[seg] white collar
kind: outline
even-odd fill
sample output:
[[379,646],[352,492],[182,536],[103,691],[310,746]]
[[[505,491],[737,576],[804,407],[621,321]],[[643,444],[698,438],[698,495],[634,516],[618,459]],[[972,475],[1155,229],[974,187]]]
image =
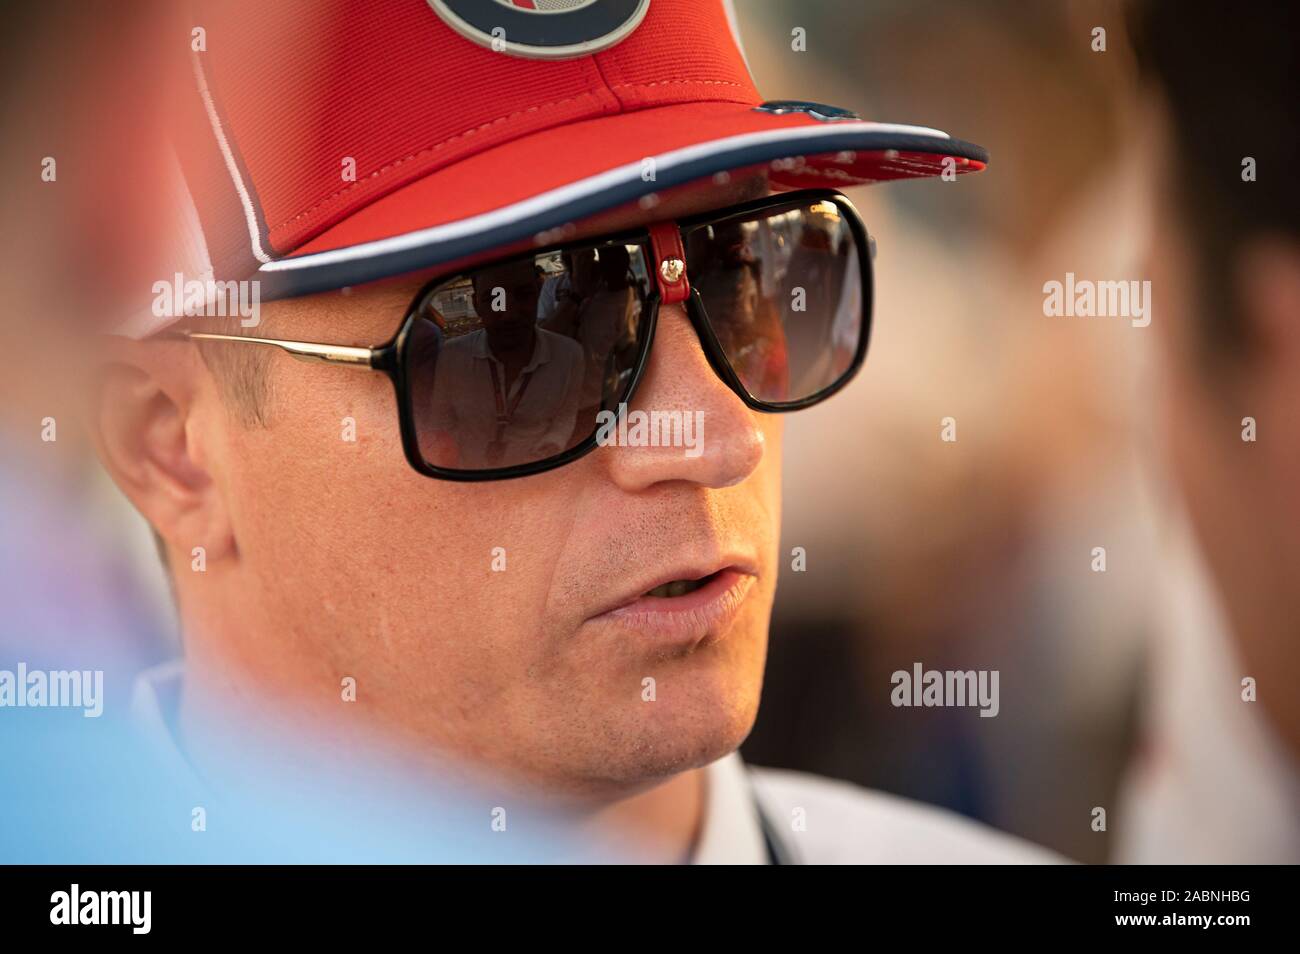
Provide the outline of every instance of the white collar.
[[701,865],[724,864],[769,864],[767,845],[748,771],[738,752],[733,752],[708,766],[705,771],[706,784],[705,807],[702,830],[691,863]]
[[[769,864],[767,844],[748,770],[736,751],[705,767],[705,806],[700,834],[691,861],[698,865],[731,864]],[[192,778],[197,776],[176,736],[176,720],[184,671],[184,659],[175,659],[143,671],[136,679],[131,702],[132,717],[158,752]]]
[[198,777],[179,740],[177,727],[184,668],[183,658],[176,658],[145,669],[137,675],[133,687],[130,704],[131,719],[158,756],[180,772],[180,776],[198,782]]
[[[521,373],[533,371],[542,364],[549,362],[550,358],[550,347],[548,341],[548,334],[545,329],[537,328],[535,332],[535,339],[533,351],[527,364],[521,369]],[[488,349],[486,329],[474,333],[477,337],[472,346],[472,353],[475,358],[489,360],[495,364],[500,365],[500,361]]]

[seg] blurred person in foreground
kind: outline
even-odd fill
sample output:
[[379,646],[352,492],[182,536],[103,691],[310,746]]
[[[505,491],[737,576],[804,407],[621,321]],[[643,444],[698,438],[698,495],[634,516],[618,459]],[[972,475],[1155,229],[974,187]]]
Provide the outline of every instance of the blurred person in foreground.
[[537,861],[574,856],[574,840],[547,841],[548,828],[527,804],[512,804],[516,837],[505,841],[480,823],[480,801],[451,786],[412,779],[401,764],[381,759],[379,747],[350,751],[342,773],[337,750],[309,752],[316,740],[297,736],[291,772],[282,758],[252,766],[257,754],[247,752],[240,784],[214,787],[156,733],[144,732],[130,709],[138,672],[175,655],[174,612],[161,572],[150,534],[98,465],[78,407],[101,352],[102,323],[159,277],[150,250],[167,242],[166,210],[151,187],[168,179],[168,157],[155,147],[166,138],[162,60],[192,25],[181,7],[143,1],[99,19],[76,0],[52,0],[10,13],[0,41],[0,193],[6,214],[0,224],[1,348],[16,359],[0,377],[0,764],[0,864],[308,863]]
[[[865,355],[871,297],[866,235],[849,204],[824,186],[982,169],[984,151],[929,129],[870,123],[821,104],[760,101],[721,0],[612,0],[520,6],[405,0],[388,5],[202,5],[203,49],[192,54],[197,117],[178,142],[195,227],[184,276],[260,281],[262,313],[220,322],[191,307],[182,322],[146,315],[119,342],[101,383],[97,441],[107,470],[160,536],[174,578],[186,659],[145,676],[140,706],[172,748],[208,776],[229,777],[263,735],[275,751],[308,730],[342,748],[381,733],[404,762],[436,779],[464,776],[495,794],[482,805],[483,824],[514,798],[538,800],[571,821],[577,836],[612,842],[644,860],[747,863],[1047,860],[1046,854],[951,815],[809,776],[748,770],[734,753],[756,718],[778,565],[781,417],[845,386]],[[506,310],[510,294],[468,294],[485,267],[508,261],[554,280],[575,243],[607,261],[636,302],[612,330],[581,300],[571,327],[607,410],[625,419],[648,410],[705,422],[698,444],[600,440],[595,421],[578,413],[550,335],[521,334],[511,358],[495,352],[478,309]],[[444,346],[463,334],[464,389],[452,421],[431,397]],[[816,280],[839,261],[810,268],[817,251],[846,259],[841,283]],[[810,230],[818,246],[790,256]]]
[[1169,601],[1168,624],[1152,665],[1148,736],[1128,786],[1119,859],[1146,862],[1299,862],[1300,849],[1300,560],[1300,191],[1300,141],[1295,106],[1300,77],[1300,14],[1294,4],[1259,4],[1228,9],[1216,3],[1155,0],[1133,7],[1134,45],[1152,96],[1150,119],[1159,132],[1153,171],[1158,223],[1151,255],[1157,318],[1167,369],[1166,433],[1170,462],[1200,554],[1193,565],[1173,571],[1184,583]]

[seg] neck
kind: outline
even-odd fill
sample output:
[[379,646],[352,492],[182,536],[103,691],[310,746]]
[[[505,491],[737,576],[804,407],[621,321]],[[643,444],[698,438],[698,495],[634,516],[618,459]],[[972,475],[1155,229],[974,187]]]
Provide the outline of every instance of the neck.
[[[237,791],[252,783],[266,784],[265,771],[282,772],[288,779],[329,777],[332,756],[342,747],[374,756],[377,765],[400,764],[399,773],[410,779],[406,769],[435,787],[463,786],[463,792],[502,790],[502,780],[423,750],[414,761],[405,745],[356,728],[349,720],[342,724],[307,699],[280,699],[273,686],[263,685],[254,671],[235,660],[199,649],[203,642],[195,639],[188,649],[177,727],[181,746],[200,775],[218,790]],[[516,789],[521,801],[542,815],[541,822],[571,832],[572,838],[553,838],[553,842],[574,844],[573,860],[594,857],[672,864],[689,862],[703,826],[707,792],[704,768],[680,773],[651,788],[630,793],[614,790],[579,797],[546,791],[537,781],[503,786]]]
[[661,864],[682,864],[690,861],[703,826],[706,791],[705,769],[694,769],[677,775],[648,791],[576,812],[565,812],[572,820],[581,840],[596,851],[644,863]]

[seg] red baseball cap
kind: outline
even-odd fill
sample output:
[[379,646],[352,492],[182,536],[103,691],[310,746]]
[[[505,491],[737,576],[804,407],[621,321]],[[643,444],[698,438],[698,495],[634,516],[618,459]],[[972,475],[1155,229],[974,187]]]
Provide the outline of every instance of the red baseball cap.
[[763,102],[746,67],[728,0],[258,0],[218,0],[198,4],[189,58],[193,88],[173,139],[184,183],[182,219],[191,225],[183,243],[195,277],[259,279],[262,299],[312,294],[478,256],[675,186],[752,167],[765,170],[773,189],[838,186],[984,169],[986,151],[934,129],[864,121],[847,111],[808,102]]

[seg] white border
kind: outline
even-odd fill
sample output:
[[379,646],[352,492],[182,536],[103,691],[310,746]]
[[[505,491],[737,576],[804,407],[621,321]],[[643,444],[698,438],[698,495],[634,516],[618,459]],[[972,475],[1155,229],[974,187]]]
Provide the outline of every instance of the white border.
[[[639,160],[536,195],[517,203],[467,218],[395,236],[341,248],[267,262],[259,268],[259,273],[287,273],[373,257],[433,245],[507,225],[642,177],[643,160]],[[803,142],[850,132],[881,133],[951,139],[947,133],[927,127],[882,123],[845,121],[814,127],[792,127],[742,134],[689,146],[653,157],[657,168],[662,170],[708,157],[714,153],[775,142]]]

